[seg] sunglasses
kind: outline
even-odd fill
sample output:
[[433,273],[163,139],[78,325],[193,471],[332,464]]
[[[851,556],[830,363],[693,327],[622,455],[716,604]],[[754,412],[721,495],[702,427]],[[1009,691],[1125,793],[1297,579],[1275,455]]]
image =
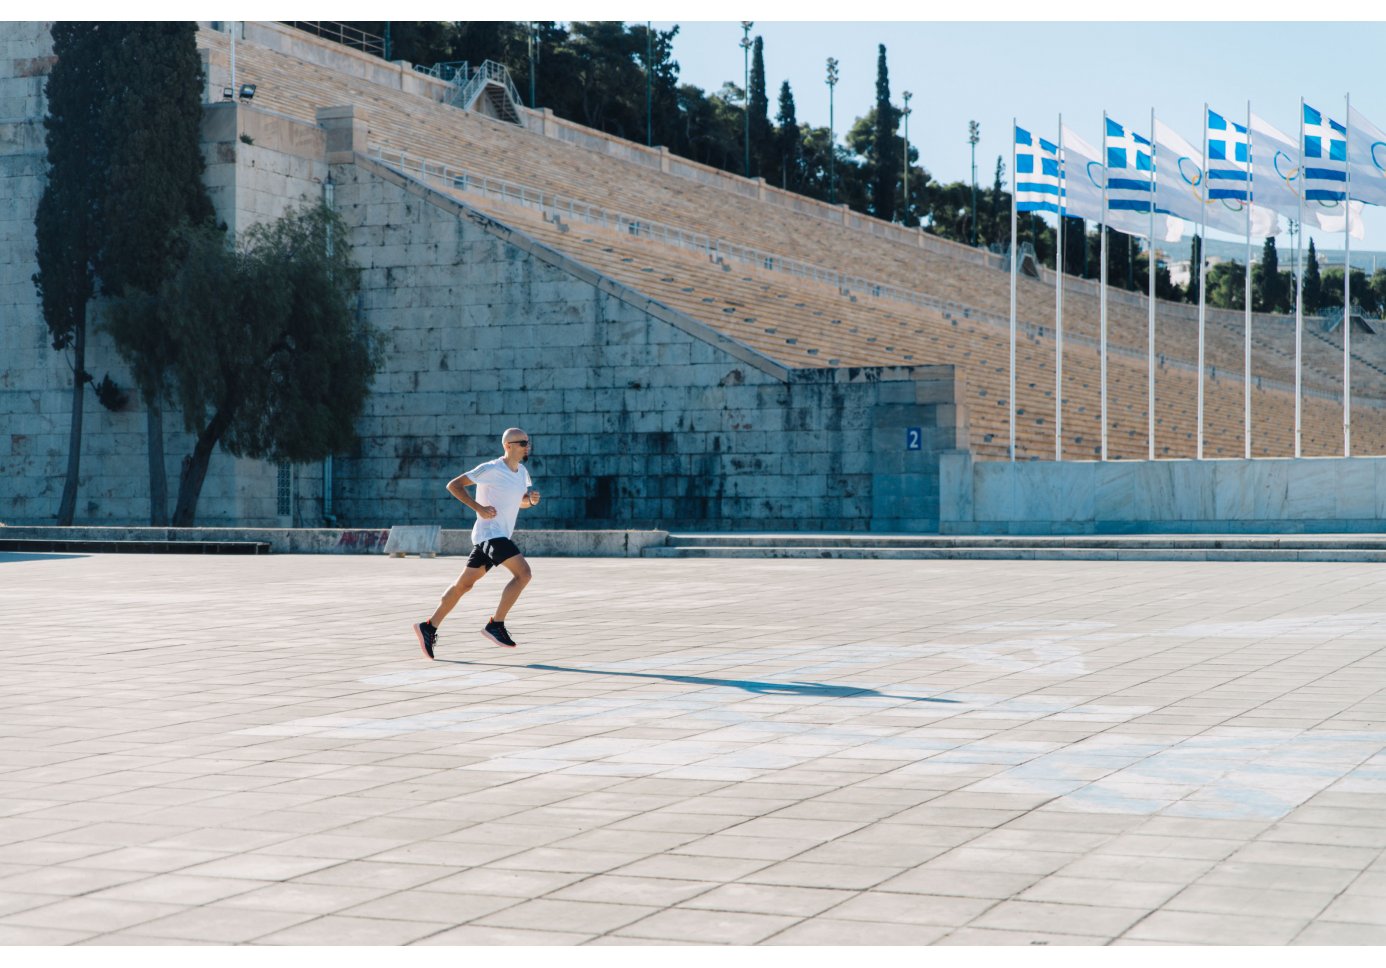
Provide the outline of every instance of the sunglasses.
[[532,445],[529,440],[514,440],[506,442],[509,444],[514,444],[527,447]]

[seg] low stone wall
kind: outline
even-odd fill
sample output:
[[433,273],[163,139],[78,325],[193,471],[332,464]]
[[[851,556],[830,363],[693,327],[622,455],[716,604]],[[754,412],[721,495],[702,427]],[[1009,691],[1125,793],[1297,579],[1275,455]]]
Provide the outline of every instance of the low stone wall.
[[[390,529],[188,528],[121,527],[0,527],[0,538],[102,541],[195,542],[266,542],[276,554],[383,554]],[[528,557],[639,557],[643,548],[664,545],[669,532],[656,530],[523,530],[515,532],[515,540]],[[440,552],[444,555],[467,555],[473,547],[469,530],[442,530]]]
[[940,455],[941,534],[1337,533],[1374,533],[1386,530],[1386,457],[1076,462],[973,462],[967,453]]

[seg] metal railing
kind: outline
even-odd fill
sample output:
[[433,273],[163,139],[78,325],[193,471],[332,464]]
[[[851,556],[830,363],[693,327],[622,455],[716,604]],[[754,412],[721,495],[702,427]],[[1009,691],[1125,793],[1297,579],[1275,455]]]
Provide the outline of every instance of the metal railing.
[[385,57],[385,45],[383,37],[365,32],[348,24],[337,22],[315,22],[285,21],[284,23],[292,27],[380,57]]
[[[492,199],[536,210],[553,222],[567,220],[597,226],[705,255],[711,261],[727,265],[733,262],[834,286],[841,295],[854,299],[860,295],[903,302],[936,311],[949,320],[967,319],[1009,332],[1009,318],[983,310],[723,240],[606,209],[557,194],[453,167],[373,145],[367,155],[406,175],[418,174],[452,189],[478,193]],[[1044,339],[1053,337],[1053,327],[1017,320],[1017,333],[1022,338]],[[1159,367],[1197,374],[1197,363],[1166,358],[1162,353],[1159,358]],[[1107,344],[1107,354],[1145,362],[1146,351]],[[1257,388],[1293,393],[1293,384],[1255,376],[1252,381]],[[1067,332],[1064,342],[1101,350],[1101,340]],[[1211,378],[1243,383],[1244,374],[1225,372],[1210,364],[1204,369]],[[1342,394],[1303,386],[1303,396],[1339,401]],[[1386,408],[1386,401],[1355,397],[1354,404],[1373,409]],[[1074,280],[1065,277],[1066,289]]]
[[487,59],[464,84],[460,84],[457,94],[448,101],[455,106],[464,108],[471,103],[484,86],[491,83],[499,84],[504,87],[514,105],[520,106],[522,101],[506,66]]
[[[470,77],[469,61],[453,61],[451,62],[437,62],[430,67],[414,64],[414,70],[429,76],[451,83],[464,83],[466,79]],[[458,78],[464,79],[459,82]]]

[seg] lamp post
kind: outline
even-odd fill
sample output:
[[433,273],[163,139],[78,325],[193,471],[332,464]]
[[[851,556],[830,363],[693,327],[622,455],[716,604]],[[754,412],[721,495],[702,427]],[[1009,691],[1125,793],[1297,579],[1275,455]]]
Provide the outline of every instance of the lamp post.
[[907,224],[909,205],[909,156],[908,119],[911,112],[909,105],[913,93],[905,90],[902,95],[904,107],[902,111],[904,152],[903,165],[903,205],[901,215],[901,225]]
[[826,81],[830,92],[830,141],[828,146],[829,154],[830,180],[830,204],[835,204],[835,141],[834,110],[834,96],[835,86],[839,78],[838,67],[838,60],[830,57],[826,61],[827,69]]
[[976,213],[977,205],[977,174],[975,156],[975,149],[979,139],[979,123],[972,119],[969,123],[969,134],[968,139],[971,149],[972,195],[971,244],[975,247],[977,243]]
[[533,111],[536,107],[536,79],[537,41],[535,22],[529,22],[528,39],[528,50],[529,62],[528,66],[530,95],[530,107]]
[[751,21],[742,21],[743,37],[739,43],[743,50],[744,72],[743,105],[745,118],[744,151],[744,174],[748,179],[751,175],[750,162],[750,128],[749,53],[753,45],[749,38],[749,33],[753,25]]

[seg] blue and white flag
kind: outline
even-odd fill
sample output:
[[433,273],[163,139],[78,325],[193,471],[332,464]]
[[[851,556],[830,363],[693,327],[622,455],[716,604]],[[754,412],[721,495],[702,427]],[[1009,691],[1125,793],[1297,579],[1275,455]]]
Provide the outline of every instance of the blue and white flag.
[[1153,203],[1153,162],[1150,141],[1107,117],[1105,137],[1105,155],[1107,170],[1107,204],[1110,211],[1149,214]]
[[1067,215],[1097,221],[1103,220],[1102,190],[1105,179],[1105,169],[1096,150],[1065,123],[1062,129],[1062,165],[1065,176],[1065,199]]
[[1255,201],[1257,208],[1267,208],[1293,221],[1299,220],[1300,190],[1299,154],[1292,137],[1285,134],[1254,113],[1250,116],[1253,147],[1251,162]]
[[[1157,120],[1155,126],[1156,155],[1159,172],[1156,195],[1157,210],[1166,211],[1194,223],[1202,222],[1205,226],[1239,236],[1244,234],[1246,227],[1245,203],[1233,199],[1212,197],[1209,188],[1210,179],[1206,176],[1202,150],[1194,147],[1171,128]],[[1267,211],[1264,215],[1268,230],[1273,230],[1275,219],[1273,214]],[[1253,232],[1258,234],[1257,222],[1253,218]]]
[[1350,190],[1351,198],[1375,205],[1386,205],[1386,135],[1354,108],[1349,107],[1348,126],[1350,131],[1348,156],[1352,167]]
[[1228,199],[1249,203],[1252,197],[1251,164],[1251,146],[1247,127],[1230,121],[1210,109],[1207,113],[1208,181],[1208,194],[1211,199]]
[[1279,221],[1273,208],[1263,203],[1261,198],[1262,186],[1256,177],[1253,167],[1254,158],[1259,149],[1259,143],[1246,126],[1232,122],[1210,109],[1207,113],[1207,160],[1208,198],[1211,205],[1224,208],[1241,215],[1245,231],[1246,207],[1250,205],[1251,233],[1259,239],[1279,234]]
[[[1103,186],[1108,174],[1108,168],[1098,151],[1065,124],[1063,128],[1063,158],[1066,175],[1066,201],[1068,214],[1104,222],[1109,226],[1130,235],[1148,237],[1152,228],[1148,206],[1143,212],[1128,208],[1113,208],[1110,204],[1103,210]],[[1175,241],[1183,236],[1184,220],[1158,209],[1154,219],[1156,239]],[[1113,182],[1120,180],[1121,176],[1113,169]],[[1108,185],[1108,197],[1112,196],[1113,185]],[[1149,177],[1149,171],[1135,170]]]
[[1347,166],[1347,130],[1345,126],[1329,118],[1306,103],[1303,107],[1303,159],[1305,200],[1333,202],[1345,200],[1346,196]]
[[1015,126],[1015,190],[1016,208],[1018,212],[1044,211],[1059,214],[1063,206],[1063,188],[1058,147],[1020,127]]

